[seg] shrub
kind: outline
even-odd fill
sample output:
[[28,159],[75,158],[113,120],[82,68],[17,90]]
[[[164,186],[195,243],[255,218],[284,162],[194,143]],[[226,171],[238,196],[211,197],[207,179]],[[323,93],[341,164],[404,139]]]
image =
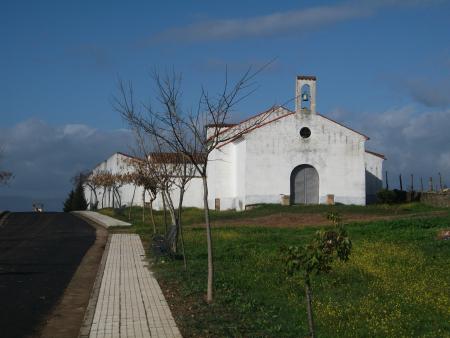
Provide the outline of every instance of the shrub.
[[402,190],[394,189],[395,199],[395,203],[405,203],[407,200],[407,192]]
[[285,270],[288,275],[300,274],[303,278],[305,288],[307,304],[308,324],[310,332],[310,337],[315,338],[315,326],[313,317],[311,276],[323,273],[329,273],[332,269],[332,264],[334,259],[338,259],[344,262],[348,261],[351,252],[352,244],[343,225],[341,223],[341,218],[339,214],[331,212],[327,214],[327,219],[331,220],[335,226],[335,230],[318,230],[312,240],[305,246],[290,246],[282,249],[283,254],[282,258],[285,265]]
[[378,203],[390,204],[399,203],[405,203],[407,200],[407,192],[405,191],[400,190],[396,189],[392,190],[382,189],[377,193],[377,197]]
[[392,190],[382,189],[377,194],[377,200],[379,203],[390,204],[394,203],[395,201],[395,194]]

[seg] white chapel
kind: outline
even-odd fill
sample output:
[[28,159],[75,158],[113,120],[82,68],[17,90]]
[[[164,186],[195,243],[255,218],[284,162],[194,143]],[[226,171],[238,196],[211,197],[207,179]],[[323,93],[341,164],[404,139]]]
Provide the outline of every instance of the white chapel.
[[[209,202],[211,207],[221,210],[233,209],[242,210],[249,206],[264,203],[316,204],[335,203],[363,205],[375,201],[375,195],[382,187],[382,177],[384,156],[366,149],[366,142],[369,137],[323,115],[316,112],[316,76],[296,76],[295,112],[283,107],[273,107],[266,111],[239,123],[222,125],[220,132],[232,134],[243,125],[263,116],[262,122],[237,137],[221,144],[210,153],[208,169]],[[117,153],[95,167],[93,171],[109,171],[114,174],[129,171],[128,155]],[[203,188],[200,178],[194,178],[188,184],[183,206],[203,208]],[[120,187],[121,201],[122,205],[129,205],[133,196],[142,194],[142,188],[129,185]],[[158,209],[162,208],[162,199],[158,197],[154,206]],[[86,188],[85,193],[88,201],[92,202],[92,193]],[[138,199],[133,202],[134,206],[143,202]],[[102,190],[96,193],[101,196]]]

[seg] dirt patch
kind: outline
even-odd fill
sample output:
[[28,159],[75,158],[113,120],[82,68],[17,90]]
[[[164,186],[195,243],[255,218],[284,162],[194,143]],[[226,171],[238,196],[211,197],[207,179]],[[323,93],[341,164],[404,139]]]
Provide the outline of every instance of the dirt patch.
[[[234,227],[249,226],[287,228],[298,228],[312,226],[324,226],[333,224],[322,214],[314,213],[304,213],[300,214],[286,213],[281,213],[279,214],[274,214],[262,217],[248,218],[233,220],[222,220],[212,222],[213,226],[218,227]],[[411,218],[424,217],[434,217],[447,215],[447,211],[433,211],[435,212],[420,213],[416,213],[401,215],[380,215],[358,214],[343,214],[342,219],[344,223],[366,222],[380,220],[387,220]],[[205,224],[196,224],[191,227],[203,227]]]
[[108,237],[108,231],[104,228],[86,220],[87,224],[88,223],[96,229],[96,240],[86,253],[71,280],[59,302],[48,317],[42,330],[38,337],[78,337],[89,301],[91,294]]

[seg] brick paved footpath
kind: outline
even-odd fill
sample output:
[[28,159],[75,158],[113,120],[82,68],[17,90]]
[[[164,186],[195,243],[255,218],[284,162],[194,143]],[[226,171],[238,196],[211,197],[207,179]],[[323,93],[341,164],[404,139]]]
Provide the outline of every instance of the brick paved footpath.
[[148,268],[145,264],[145,253],[139,236],[134,234],[112,234],[108,254],[106,261],[97,303],[89,336],[98,338],[105,337],[182,337],[171,314],[169,307],[157,282]]

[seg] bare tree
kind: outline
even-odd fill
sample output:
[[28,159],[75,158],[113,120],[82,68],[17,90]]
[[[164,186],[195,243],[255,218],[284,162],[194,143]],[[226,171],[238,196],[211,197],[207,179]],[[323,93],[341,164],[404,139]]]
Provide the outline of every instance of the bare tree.
[[116,204],[118,208],[122,208],[122,197],[121,192],[120,190],[123,185],[128,183],[127,180],[127,176],[121,173],[117,173],[113,175],[114,180],[112,188],[113,196],[113,208],[116,208]]
[[[126,181],[122,174],[114,174],[107,170],[100,170],[92,173],[89,179],[92,185],[98,188],[103,188],[101,204],[102,209],[105,205],[105,202],[107,202],[107,205],[114,208],[116,204],[121,205],[121,201],[120,188]],[[105,198],[109,200],[105,201]]]
[[[174,253],[178,252],[178,243],[181,242],[181,248],[183,256],[185,270],[187,267],[182,226],[182,208],[186,186],[195,174],[195,168],[186,157],[179,153],[175,153],[167,152],[160,140],[152,135],[145,137],[140,130],[135,130],[135,133],[138,147],[142,160],[134,161],[135,172],[141,180],[140,185],[148,185],[151,201],[150,207],[152,211],[152,202],[160,192],[163,203],[164,210],[168,210],[171,217],[172,227],[168,233],[166,224],[165,236],[171,250]],[[174,201],[173,193],[176,189],[178,192],[178,201]]]
[[146,193],[148,193],[150,200],[150,215],[153,227],[153,233],[156,234],[156,225],[153,214],[153,203],[156,199],[158,191],[158,186],[153,171],[149,167],[145,159],[136,158],[132,158],[128,160],[131,167],[133,168],[133,172],[127,174],[128,180],[127,178],[128,183],[134,184],[134,190],[132,200],[130,206],[130,213],[131,211],[131,204],[133,203],[136,187],[139,186],[143,188],[142,195],[142,220],[145,224],[145,206],[146,202],[145,197]]
[[[160,181],[162,186],[160,190],[162,195],[163,200],[171,216],[172,226],[168,233],[166,229],[166,239],[173,253],[178,252],[178,244],[180,241],[183,257],[185,271],[187,268],[186,256],[185,251],[183,233],[182,210],[185,193],[188,182],[195,176],[195,168],[183,154],[177,153],[154,152],[149,157],[150,161],[156,169],[155,172],[159,172]],[[174,201],[172,191],[178,190],[178,201]]]
[[[71,181],[74,186],[77,186],[80,182],[83,187],[84,187],[89,189],[91,196],[88,203],[90,209],[96,209],[97,203],[98,205],[98,201],[97,188],[98,190],[97,182],[94,178],[94,175],[92,171],[85,170],[87,171],[81,171],[72,177]],[[95,198],[92,198],[92,194],[93,196]]]
[[181,103],[181,76],[174,73],[162,75],[155,72],[153,77],[157,88],[156,97],[158,108],[154,108],[150,105],[143,105],[137,109],[134,101],[133,86],[129,83],[119,82],[119,88],[120,96],[115,99],[115,108],[133,129],[137,129],[148,135],[156,138],[158,142],[175,154],[188,160],[202,180],[203,188],[203,199],[208,258],[207,302],[213,302],[213,281],[214,277],[213,248],[208,198],[208,190],[207,171],[210,154],[221,146],[240,137],[263,122],[271,115],[272,109],[232,128],[223,128],[230,118],[235,106],[255,90],[254,78],[264,67],[256,71],[248,70],[237,81],[230,85],[226,72],[223,89],[217,94],[212,95],[203,87],[195,109],[185,110]]

